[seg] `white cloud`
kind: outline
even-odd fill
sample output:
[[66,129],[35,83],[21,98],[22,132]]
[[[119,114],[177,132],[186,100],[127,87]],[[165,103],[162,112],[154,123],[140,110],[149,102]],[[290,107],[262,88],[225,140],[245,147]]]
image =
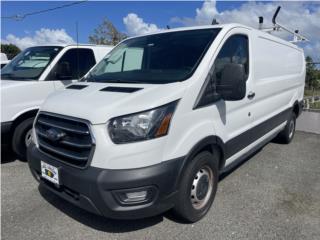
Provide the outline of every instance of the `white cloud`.
[[[278,5],[283,6],[277,18],[278,22],[293,30],[298,29],[311,41],[306,44],[301,44],[299,45],[305,49],[306,54],[310,55],[315,59],[319,61],[320,59],[320,50],[319,52],[320,44],[320,5],[315,3],[314,4],[299,2],[250,2],[244,3],[238,8],[231,10],[219,11],[217,10],[215,1],[207,1],[203,3],[201,8],[197,9],[193,18],[183,17],[175,17],[171,19],[171,22],[181,24],[185,26],[203,25],[210,24],[214,18],[220,23],[229,23],[234,22],[243,24],[254,27],[258,27],[258,17],[263,15],[265,26],[271,26],[271,19]],[[284,32],[277,33],[278,36],[290,39],[290,35]]]
[[53,29],[41,28],[40,30],[36,31],[34,35],[32,36],[28,36],[22,37],[20,38],[12,34],[7,35],[5,39],[1,41],[3,42],[10,43],[17,45],[20,49],[25,49],[25,48],[37,45],[50,44],[58,44],[56,43],[65,44],[69,44],[74,43],[74,41],[72,37],[68,35],[65,29]]
[[123,22],[126,28],[127,32],[130,36],[145,34],[146,34],[159,31],[163,29],[157,27],[157,25],[149,23],[145,23],[143,19],[138,16],[138,15],[134,13],[130,13],[125,17],[123,18]]
[[307,45],[303,46],[305,54],[305,56],[311,56],[315,62],[320,62],[320,41],[316,41],[315,43],[305,44]]

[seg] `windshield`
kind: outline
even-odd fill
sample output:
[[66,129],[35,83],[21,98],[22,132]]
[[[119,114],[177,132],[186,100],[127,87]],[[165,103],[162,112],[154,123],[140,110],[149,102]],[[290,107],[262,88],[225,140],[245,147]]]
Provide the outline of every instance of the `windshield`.
[[146,83],[167,83],[181,81],[185,80],[192,75],[210,45],[217,35],[220,29],[203,29],[199,30],[193,30],[173,32],[157,34],[129,39],[120,44],[105,57],[87,76],[83,81],[102,82]]
[[38,80],[40,76],[45,69],[59,52],[63,47],[47,46],[42,47],[32,47],[25,50],[18,55],[7,65],[1,70],[1,79],[16,80]]

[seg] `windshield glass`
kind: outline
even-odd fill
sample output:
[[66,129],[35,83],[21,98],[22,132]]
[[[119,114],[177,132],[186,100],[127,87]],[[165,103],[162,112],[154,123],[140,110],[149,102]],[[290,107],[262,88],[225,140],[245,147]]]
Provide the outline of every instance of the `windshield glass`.
[[1,79],[16,80],[37,80],[45,69],[59,52],[63,47],[45,46],[40,47],[32,47],[25,50],[18,55],[7,65],[1,70]]
[[202,29],[200,30],[193,30],[173,32],[157,34],[129,39],[120,44],[105,57],[87,76],[83,81],[104,82],[144,83],[156,83],[154,84],[182,81],[190,77],[193,73],[210,45],[217,35],[220,29]]

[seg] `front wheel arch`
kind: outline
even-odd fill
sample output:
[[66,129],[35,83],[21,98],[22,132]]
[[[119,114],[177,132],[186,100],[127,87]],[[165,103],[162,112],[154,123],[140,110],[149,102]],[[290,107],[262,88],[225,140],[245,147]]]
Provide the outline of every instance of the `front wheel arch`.
[[34,109],[30,110],[21,114],[13,120],[13,124],[11,128],[12,132],[13,133],[16,126],[18,125],[25,120],[29,118],[35,117],[37,114],[39,110],[40,109]]
[[215,136],[209,136],[199,141],[189,152],[185,157],[179,172],[176,184],[176,189],[178,188],[182,178],[184,172],[188,165],[196,155],[204,151],[208,151],[212,154],[218,154],[217,158],[219,159],[218,166],[219,170],[220,170],[224,167],[225,163],[225,147],[223,142],[219,137]]

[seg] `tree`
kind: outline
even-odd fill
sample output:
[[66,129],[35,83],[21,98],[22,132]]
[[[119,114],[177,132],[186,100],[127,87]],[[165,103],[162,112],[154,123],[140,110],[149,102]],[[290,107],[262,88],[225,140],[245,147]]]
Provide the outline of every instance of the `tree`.
[[15,45],[13,44],[1,44],[1,52],[6,54],[8,58],[8,59],[12,59],[13,58],[22,51]]
[[315,67],[313,63],[313,59],[309,56],[307,56],[306,59],[306,84],[310,90],[312,87],[312,83],[315,79],[316,76]]
[[309,56],[307,56],[306,59],[306,86],[308,86],[308,89],[313,90],[313,93],[316,89],[320,88],[320,70],[316,68],[315,63],[314,65],[313,59]]
[[105,18],[101,24],[95,29],[93,34],[89,36],[89,42],[95,44],[111,45],[115,45],[124,39],[127,38],[127,35],[118,31],[114,25],[109,20]]

